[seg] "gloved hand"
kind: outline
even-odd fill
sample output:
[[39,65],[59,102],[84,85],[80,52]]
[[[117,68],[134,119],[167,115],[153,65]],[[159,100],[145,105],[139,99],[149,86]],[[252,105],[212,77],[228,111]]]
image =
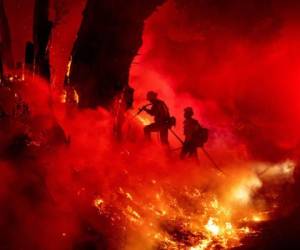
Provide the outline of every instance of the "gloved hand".
[[144,111],[147,111],[147,107],[151,104],[147,104],[143,106],[139,109],[138,114],[139,114]]

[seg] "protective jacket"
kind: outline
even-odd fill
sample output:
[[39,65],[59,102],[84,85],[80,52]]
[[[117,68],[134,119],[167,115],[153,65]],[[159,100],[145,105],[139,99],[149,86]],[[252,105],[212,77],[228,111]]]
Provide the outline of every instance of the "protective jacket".
[[168,122],[170,118],[170,115],[169,110],[166,104],[161,100],[157,99],[152,103],[152,107],[151,108],[146,110],[146,112],[152,116],[154,116],[154,119],[155,123],[163,124],[164,123]]

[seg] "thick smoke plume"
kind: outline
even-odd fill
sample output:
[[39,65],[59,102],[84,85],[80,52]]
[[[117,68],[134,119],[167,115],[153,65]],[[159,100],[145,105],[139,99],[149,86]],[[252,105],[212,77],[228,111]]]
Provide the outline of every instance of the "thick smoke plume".
[[248,151],[254,159],[259,159],[269,161],[276,161],[295,156],[299,151],[299,145],[300,133],[298,128],[300,123],[299,88],[299,78],[298,74],[300,63],[298,58],[299,52],[299,34],[298,30],[299,20],[296,14],[300,7],[293,1],[226,1],[174,1],[170,0],[147,21],[144,36],[144,44],[132,67],[132,84],[138,89],[137,94],[142,97],[145,86],[149,88],[155,88],[168,99],[174,109],[178,110],[178,103],[193,104],[198,109],[202,122],[209,122],[213,129],[224,127],[230,129],[232,133],[245,143]]
[[[133,219],[137,219],[134,213],[139,213],[156,226],[157,218],[152,218],[147,203],[155,201],[162,207],[161,201],[156,201],[157,192],[164,198],[164,187],[176,189],[186,185],[207,185],[209,177],[215,174],[204,162],[202,171],[192,163],[187,174],[186,163],[178,162],[176,155],[167,157],[164,149],[155,143],[153,145],[143,142],[142,124],[132,119],[127,128],[128,141],[121,144],[114,142],[112,132],[112,116],[103,109],[78,111],[56,101],[60,99],[51,92],[47,83],[37,78],[33,79],[27,78],[27,83],[20,88],[6,89],[6,95],[19,101],[19,97],[29,105],[30,115],[25,121],[19,117],[15,120],[7,118],[1,124],[1,190],[0,194],[2,219],[0,229],[3,233],[0,246],[4,249],[88,249],[120,249],[122,244],[128,245],[128,249],[140,249],[136,244],[141,241],[150,245],[148,240]],[[5,106],[7,114],[12,115],[15,108],[13,100],[8,105],[2,97],[1,106]],[[105,212],[97,204],[97,199],[103,201]],[[136,238],[131,239],[131,229],[134,234],[140,233]],[[168,203],[162,206],[167,208]],[[203,169],[206,165],[208,170]]]

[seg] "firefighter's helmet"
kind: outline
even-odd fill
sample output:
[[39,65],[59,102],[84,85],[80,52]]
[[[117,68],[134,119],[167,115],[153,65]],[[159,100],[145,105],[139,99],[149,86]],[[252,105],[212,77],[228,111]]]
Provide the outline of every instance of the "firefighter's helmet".
[[157,93],[153,91],[149,91],[147,94],[147,100],[150,100],[157,99]]
[[186,107],[184,110],[184,112],[185,116],[192,117],[194,114],[194,112],[192,108],[190,107]]

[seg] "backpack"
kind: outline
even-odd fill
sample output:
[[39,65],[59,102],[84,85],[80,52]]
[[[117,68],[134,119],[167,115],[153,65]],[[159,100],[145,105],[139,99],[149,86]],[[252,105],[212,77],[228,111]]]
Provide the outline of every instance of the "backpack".
[[209,130],[206,128],[204,128],[199,125],[198,130],[197,128],[197,132],[196,130],[194,136],[194,141],[197,147],[203,147],[205,143],[207,143],[209,135]]

